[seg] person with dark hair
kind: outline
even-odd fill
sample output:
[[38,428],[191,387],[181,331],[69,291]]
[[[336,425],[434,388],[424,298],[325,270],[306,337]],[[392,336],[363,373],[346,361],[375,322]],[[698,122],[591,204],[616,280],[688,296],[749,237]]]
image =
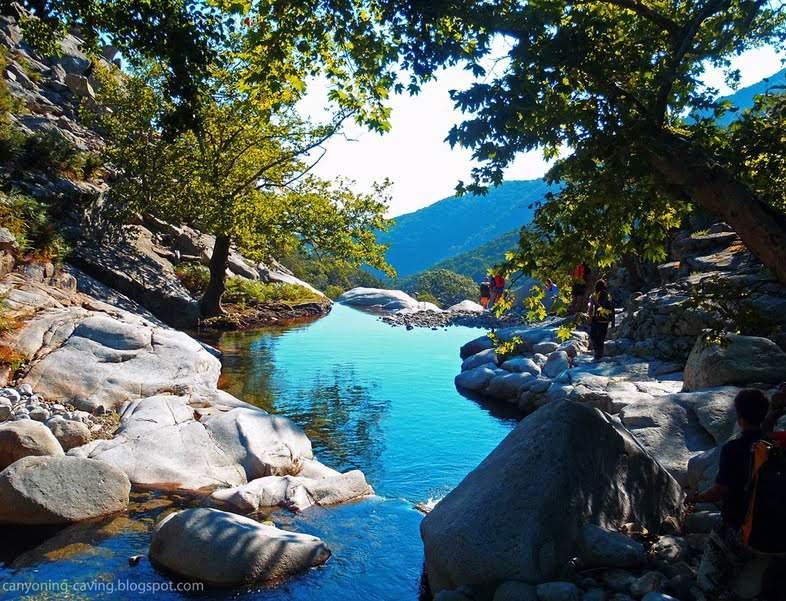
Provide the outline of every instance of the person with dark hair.
[[757,389],[743,389],[735,397],[734,403],[740,434],[727,442],[721,448],[718,472],[713,486],[703,492],[688,494],[685,500],[687,504],[721,502],[722,528],[712,532],[707,542],[697,576],[699,587],[706,592],[725,591],[753,553],[742,542],[741,531],[748,509],[748,498],[747,489],[750,478],[753,446],[769,434],[778,418],[783,415],[786,398],[786,389],[782,385],[773,396],[772,409],[765,393]]
[[590,333],[589,335],[596,361],[603,359],[605,343],[609,327],[614,327],[615,319],[615,314],[613,302],[608,290],[606,282],[600,278],[595,285],[595,291],[590,298],[588,310],[590,318]]

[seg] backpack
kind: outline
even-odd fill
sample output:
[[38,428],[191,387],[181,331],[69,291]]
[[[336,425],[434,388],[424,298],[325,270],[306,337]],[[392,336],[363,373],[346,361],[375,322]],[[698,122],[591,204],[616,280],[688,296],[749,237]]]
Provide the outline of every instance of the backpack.
[[749,498],[747,514],[741,530],[743,543],[757,551],[765,553],[786,553],[786,448],[780,444],[765,440],[760,440],[753,445],[751,474],[747,490]]
[[613,321],[614,315],[614,306],[610,294],[606,291],[593,294],[593,313],[592,317],[595,322],[606,323]]
[[494,275],[494,281],[496,288],[501,290],[504,289],[505,285],[505,279],[504,277],[500,275],[496,275],[495,277]]

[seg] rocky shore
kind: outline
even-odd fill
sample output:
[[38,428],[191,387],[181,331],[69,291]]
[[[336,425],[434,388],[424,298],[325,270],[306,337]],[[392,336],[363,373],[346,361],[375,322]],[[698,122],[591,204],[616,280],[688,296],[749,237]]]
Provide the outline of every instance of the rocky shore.
[[[210,350],[187,335],[164,325],[127,298],[92,283],[107,301],[73,290],[77,276],[60,279],[69,285],[57,287],[53,281],[39,282],[14,272],[0,281],[0,291],[5,298],[5,315],[21,324],[1,341],[24,355],[24,367],[12,375],[12,383],[0,390],[0,525],[68,524],[126,510],[131,489],[185,493],[216,509],[169,518],[157,528],[150,551],[151,561],[171,572],[215,584],[242,584],[279,578],[326,561],[331,554],[323,541],[262,525],[237,515],[280,507],[297,512],[313,505],[334,505],[374,494],[360,471],[341,474],[323,465],[314,457],[309,439],[298,426],[285,417],[271,415],[216,388],[222,365]],[[206,541],[214,541],[235,530],[248,542],[243,553],[227,554],[220,579],[205,569]]]
[[402,326],[409,330],[416,327],[423,328],[436,329],[454,325],[459,326],[492,329],[521,324],[525,321],[519,313],[510,312],[499,318],[474,301],[465,300],[444,310],[431,303],[418,301],[402,291],[371,288],[355,288],[341,295],[337,302],[379,315],[380,320],[392,326]]
[[[760,270],[734,234],[721,223],[705,233],[682,236],[675,245],[676,262],[658,268],[666,282],[647,293],[635,292],[618,317],[621,321],[602,361],[591,360],[586,332],[574,331],[566,341],[558,338],[559,321],[497,330],[499,341],[517,340],[515,354],[500,355],[493,340],[483,335],[461,347],[461,373],[455,377],[456,387],[476,398],[507,402],[527,414],[516,429],[473,471],[426,516],[421,529],[426,555],[425,571],[438,600],[627,601],[706,601],[697,583],[698,566],[708,533],[721,522],[718,507],[707,504],[688,513],[683,505],[683,488],[706,490],[717,474],[720,447],[738,432],[733,400],[742,387],[758,387],[769,393],[786,378],[786,353],[781,345],[786,312],[772,312],[786,301],[786,290]],[[757,307],[768,314],[771,337],[722,333],[732,323],[728,309],[734,301],[742,312]],[[756,599],[764,567],[758,564],[759,576],[743,572],[733,584],[733,593],[744,599]],[[692,292],[706,278],[733,292],[697,303],[691,301]],[[721,335],[706,336],[708,328],[720,328]],[[781,419],[776,429],[786,430],[786,419]]]

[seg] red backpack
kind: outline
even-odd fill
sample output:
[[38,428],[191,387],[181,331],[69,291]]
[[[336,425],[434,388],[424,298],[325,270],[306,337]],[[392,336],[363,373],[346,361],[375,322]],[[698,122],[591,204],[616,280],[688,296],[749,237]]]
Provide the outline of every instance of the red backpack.
[[505,285],[505,278],[501,275],[498,275],[494,276],[494,281],[496,288],[500,289],[500,290],[504,289]]

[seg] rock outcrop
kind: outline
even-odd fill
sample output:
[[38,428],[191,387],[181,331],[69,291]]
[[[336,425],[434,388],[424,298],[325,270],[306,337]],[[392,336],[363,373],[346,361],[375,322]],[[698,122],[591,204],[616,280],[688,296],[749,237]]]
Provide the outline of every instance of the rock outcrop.
[[374,288],[358,287],[345,292],[337,299],[339,303],[366,310],[381,312],[408,312],[429,311],[440,312],[439,307],[430,303],[419,302],[401,290],[390,290]]
[[125,510],[129,503],[130,482],[122,471],[103,462],[73,457],[36,457],[28,456],[15,462],[0,473],[0,523],[35,525],[51,525],[71,523],[98,517]]
[[767,338],[729,334],[716,343],[698,339],[691,352],[686,364],[684,377],[686,390],[697,390],[726,385],[736,385],[740,386],[753,383],[764,384],[777,384],[786,380],[786,353],[776,344]]
[[149,550],[150,559],[156,565],[182,577],[218,586],[235,586],[260,582],[278,580],[326,562],[331,554],[327,546],[316,537],[281,530],[244,517],[214,509],[200,508],[172,513],[157,525]]
[[425,547],[427,576],[433,591],[510,580],[537,583],[554,580],[571,559],[580,552],[583,528],[588,524],[616,530],[627,522],[635,521],[656,532],[665,518],[681,513],[682,491],[677,482],[649,456],[630,433],[601,412],[570,401],[552,403],[530,415],[423,520],[421,531]]

